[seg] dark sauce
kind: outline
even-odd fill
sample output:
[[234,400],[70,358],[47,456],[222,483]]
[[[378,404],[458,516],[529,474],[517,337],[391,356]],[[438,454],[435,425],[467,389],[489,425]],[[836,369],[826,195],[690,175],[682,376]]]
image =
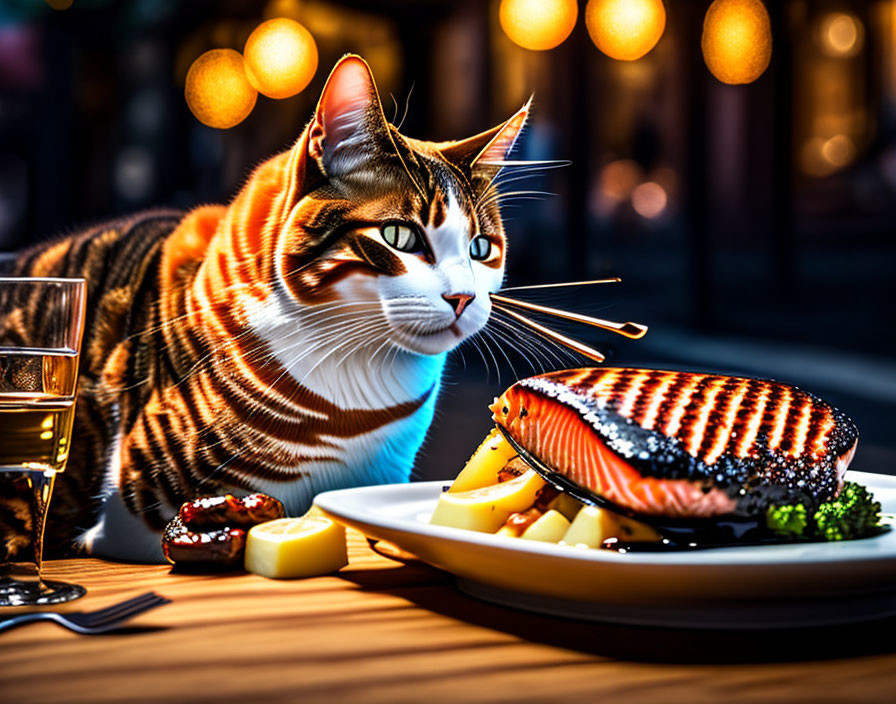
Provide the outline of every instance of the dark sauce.
[[[616,538],[611,538],[603,542],[600,548],[621,553],[646,553],[677,552],[737,547],[774,545],[795,544],[823,543],[829,541],[804,539],[798,540],[787,540],[766,534],[753,537],[749,539],[726,542],[707,542],[674,540],[667,538],[657,541],[627,541]],[[891,531],[893,526],[887,525],[882,525],[876,531],[850,540],[862,540],[882,535]]]
[[745,542],[717,543],[675,542],[665,538],[660,541],[626,541],[615,538],[610,538],[601,545],[601,549],[610,550],[621,553],[646,553],[677,552],[703,550],[730,547],[738,547],[754,545],[782,544],[782,541],[770,538],[765,540],[757,540]]

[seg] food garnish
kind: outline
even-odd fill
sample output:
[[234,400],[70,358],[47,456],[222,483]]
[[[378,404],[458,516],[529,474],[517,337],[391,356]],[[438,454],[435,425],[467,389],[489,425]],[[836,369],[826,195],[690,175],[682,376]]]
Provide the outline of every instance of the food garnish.
[[881,505],[865,487],[855,482],[846,482],[836,499],[822,503],[814,510],[804,504],[793,504],[769,507],[766,517],[766,526],[775,533],[791,539],[800,539],[834,541],[854,539],[876,534],[881,531]]

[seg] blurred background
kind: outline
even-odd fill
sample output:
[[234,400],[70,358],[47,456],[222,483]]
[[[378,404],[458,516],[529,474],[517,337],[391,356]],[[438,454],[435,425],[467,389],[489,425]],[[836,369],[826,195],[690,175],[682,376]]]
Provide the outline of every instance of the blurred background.
[[[608,318],[645,323],[651,330],[640,342],[553,324],[606,351],[611,364],[721,371],[777,378],[814,391],[852,416],[862,432],[854,468],[896,474],[896,376],[894,295],[896,236],[896,0],[767,0],[773,50],[769,68],[749,85],[726,85],[709,73],[701,48],[705,0],[665,0],[666,26],[655,48],[637,61],[618,61],[599,51],[585,27],[583,1],[573,30],[557,48],[533,52],[511,41],[500,22],[498,0],[189,0],[0,0],[0,253],[116,215],[156,206],[182,208],[230,199],[253,165],[292,143],[307,121],[331,66],[344,52],[359,52],[374,68],[386,114],[411,137],[440,140],[468,137],[509,117],[534,92],[533,114],[517,158],[570,160],[570,165],[533,174],[523,187],[551,194],[513,201],[504,209],[509,239],[508,286],[620,275],[622,284],[527,293],[527,299]],[[241,49],[255,26],[271,17],[291,17],[306,26],[318,46],[319,66],[309,86],[293,98],[273,100],[260,96],[251,115],[230,130],[207,128],[192,115],[183,98],[189,65],[203,52],[217,48]],[[485,336],[453,353],[435,424],[415,469],[417,478],[452,478],[491,425],[486,405],[517,377],[586,361],[524,337],[513,346]]]

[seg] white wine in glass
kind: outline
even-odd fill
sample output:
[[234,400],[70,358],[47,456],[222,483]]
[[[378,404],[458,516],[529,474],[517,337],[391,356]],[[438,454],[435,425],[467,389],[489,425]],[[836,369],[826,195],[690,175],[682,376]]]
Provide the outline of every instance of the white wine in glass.
[[78,360],[84,321],[86,287],[84,279],[32,278],[0,278],[0,560],[0,606],[41,605],[68,601],[85,594],[81,586],[43,580],[41,576],[42,546],[47,512],[56,474],[64,470],[70,447],[77,390]]

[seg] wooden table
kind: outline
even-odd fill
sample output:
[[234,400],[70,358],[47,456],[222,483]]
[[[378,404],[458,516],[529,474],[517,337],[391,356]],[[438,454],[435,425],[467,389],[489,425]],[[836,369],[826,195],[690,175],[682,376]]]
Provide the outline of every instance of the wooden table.
[[169,597],[173,603],[139,617],[128,632],[82,637],[45,622],[0,634],[0,701],[18,704],[26,702],[295,701],[419,703],[487,701],[540,702],[782,702],[896,701],[896,621],[832,629],[741,634],[606,626],[543,617],[477,602],[455,590],[448,575],[420,564],[402,565],[375,554],[359,534],[350,533],[350,564],[337,575],[305,580],[274,581],[247,574],[223,576],[171,574],[167,567],[117,564],[92,559],[49,562],[46,577],[76,581],[88,587],[88,596],[66,607],[72,610],[99,608],[150,589]]

